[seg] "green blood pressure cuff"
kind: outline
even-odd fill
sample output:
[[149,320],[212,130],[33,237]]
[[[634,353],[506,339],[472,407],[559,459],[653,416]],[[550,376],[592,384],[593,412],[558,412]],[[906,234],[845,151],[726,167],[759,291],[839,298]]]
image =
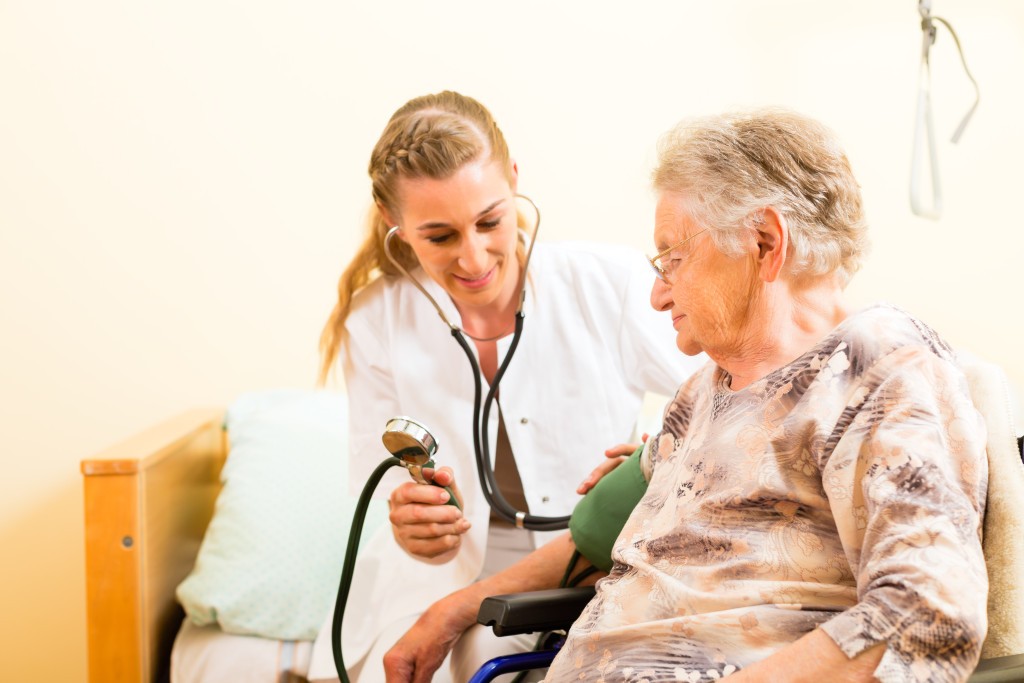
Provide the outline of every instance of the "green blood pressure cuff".
[[612,547],[627,519],[646,491],[647,483],[641,471],[640,460],[643,449],[643,444],[634,453],[595,485],[574,508],[569,524],[569,530],[577,550],[595,566],[607,573],[613,565],[610,555]]

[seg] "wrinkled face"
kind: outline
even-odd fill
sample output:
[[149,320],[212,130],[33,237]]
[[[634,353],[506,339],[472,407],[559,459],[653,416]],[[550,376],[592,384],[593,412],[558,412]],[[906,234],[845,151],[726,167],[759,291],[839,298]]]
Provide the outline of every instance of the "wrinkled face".
[[698,234],[708,226],[697,225],[686,210],[686,197],[679,193],[665,191],[660,194],[656,210],[654,238],[656,250],[660,252],[687,239],[693,237],[661,258],[668,275],[667,281],[655,280],[650,300],[655,309],[671,313],[678,348],[687,355],[695,355],[703,351],[715,358],[742,352],[753,272],[750,259],[743,256],[736,258],[727,256],[718,250],[708,231]]
[[467,162],[452,176],[441,180],[428,178],[402,179],[398,185],[399,216],[393,217],[401,228],[399,234],[410,246],[425,272],[446,291],[461,312],[472,308],[505,307],[517,293],[520,267],[515,254],[518,236],[514,180],[511,185],[501,164],[487,160]]

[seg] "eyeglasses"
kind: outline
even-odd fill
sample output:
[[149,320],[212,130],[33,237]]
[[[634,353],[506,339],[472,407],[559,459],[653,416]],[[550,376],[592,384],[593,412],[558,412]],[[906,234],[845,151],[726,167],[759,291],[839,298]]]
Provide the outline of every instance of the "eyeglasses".
[[671,284],[669,277],[675,270],[682,258],[669,259],[667,264],[662,261],[667,256],[690,240],[698,236],[708,230],[704,229],[673,245],[662,251],[653,257],[649,257],[648,259],[658,279]]

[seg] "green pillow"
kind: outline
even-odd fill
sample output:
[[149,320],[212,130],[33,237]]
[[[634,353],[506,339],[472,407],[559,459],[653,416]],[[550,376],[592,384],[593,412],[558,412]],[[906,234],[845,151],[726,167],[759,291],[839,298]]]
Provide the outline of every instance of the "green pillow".
[[579,552],[598,568],[606,572],[610,571],[613,564],[610,554],[615,541],[629,516],[646,491],[647,485],[640,466],[640,458],[644,448],[642,444],[633,454],[599,481],[574,508],[569,525],[573,541]]
[[[356,499],[347,493],[347,406],[343,393],[305,390],[276,390],[244,394],[228,408],[225,423],[231,446],[221,477],[224,486],[218,497],[215,512],[200,547],[193,572],[178,586],[177,596],[191,620],[198,625],[218,624],[225,632],[283,640],[313,640],[333,605]],[[375,500],[371,505],[361,539],[366,540],[386,517],[386,500]]]

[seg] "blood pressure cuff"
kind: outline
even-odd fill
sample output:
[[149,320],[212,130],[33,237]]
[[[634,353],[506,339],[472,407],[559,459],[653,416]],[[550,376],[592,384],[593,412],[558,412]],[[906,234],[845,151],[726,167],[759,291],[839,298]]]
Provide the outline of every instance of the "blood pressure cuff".
[[574,509],[568,526],[576,549],[595,566],[606,572],[610,571],[613,563],[610,555],[612,547],[627,519],[646,491],[648,485],[642,473],[640,459],[643,449],[643,444],[634,453],[611,472],[605,475],[584,497]]

